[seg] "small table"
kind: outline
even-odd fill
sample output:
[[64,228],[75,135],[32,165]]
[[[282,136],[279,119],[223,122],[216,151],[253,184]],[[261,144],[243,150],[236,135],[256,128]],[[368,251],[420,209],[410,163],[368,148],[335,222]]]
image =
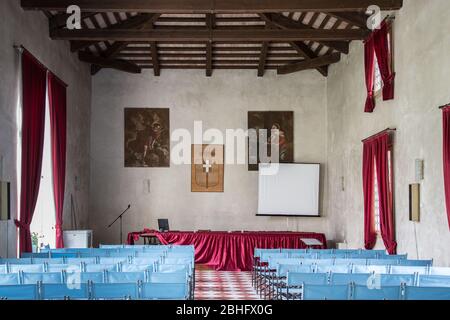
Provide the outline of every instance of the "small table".
[[143,233],[145,234],[141,234],[140,237],[143,238],[144,242],[144,245],[159,245],[161,244],[157,236],[153,233]]

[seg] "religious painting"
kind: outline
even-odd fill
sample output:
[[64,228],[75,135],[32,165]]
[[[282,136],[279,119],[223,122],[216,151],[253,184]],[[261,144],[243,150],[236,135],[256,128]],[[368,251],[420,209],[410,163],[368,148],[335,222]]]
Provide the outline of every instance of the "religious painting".
[[125,111],[125,167],[170,167],[170,130],[169,109],[141,108],[126,108]]
[[224,192],[224,145],[211,145],[192,145],[191,183],[191,192]]
[[[293,163],[294,157],[294,113],[290,111],[273,112],[269,111],[252,111],[248,113],[248,127],[256,131],[256,143],[249,143],[248,152],[249,152],[248,157],[249,162],[248,167],[248,171],[258,171],[259,163],[263,162],[260,158],[260,146],[265,144],[267,150],[261,150],[270,156],[271,146],[273,144],[278,144],[279,156],[279,163]],[[278,130],[278,135],[272,134],[273,130]],[[265,129],[266,134],[262,135],[260,131]],[[260,140],[263,135],[265,142],[261,141]],[[252,138],[248,141],[251,142]]]

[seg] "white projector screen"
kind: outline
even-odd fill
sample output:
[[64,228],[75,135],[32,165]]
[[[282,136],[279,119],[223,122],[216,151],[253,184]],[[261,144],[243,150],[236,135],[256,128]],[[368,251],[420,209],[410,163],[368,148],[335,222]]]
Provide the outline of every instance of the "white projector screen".
[[[320,216],[319,207],[320,166],[320,164],[272,164],[270,165],[260,165],[259,174],[258,215],[283,216],[311,216],[316,217]],[[275,169],[278,165],[278,171]]]

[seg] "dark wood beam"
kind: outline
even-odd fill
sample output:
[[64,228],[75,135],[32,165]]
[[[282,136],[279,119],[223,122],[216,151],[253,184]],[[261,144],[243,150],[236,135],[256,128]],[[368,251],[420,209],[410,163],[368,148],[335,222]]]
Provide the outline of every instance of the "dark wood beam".
[[67,40],[90,41],[96,42],[103,41],[123,41],[127,42],[134,41],[180,42],[199,41],[227,41],[231,42],[242,41],[252,41],[263,42],[267,41],[280,42],[301,41],[358,40],[362,40],[366,38],[369,33],[363,30],[357,29],[318,30],[314,29],[310,30],[242,30],[221,30],[187,31],[180,28],[173,30],[134,30],[98,29],[76,30],[59,29],[51,30],[50,35],[53,40]]
[[151,1],[147,0],[21,0],[22,7],[27,10],[48,10],[65,11],[68,6],[73,5],[78,5],[85,12],[115,12],[113,11],[132,12],[167,13],[249,13],[272,12],[326,12],[359,11],[365,10],[371,5],[377,5],[383,10],[397,10],[401,8],[403,4],[403,0],[279,0],[275,1],[271,0],[217,0],[213,1],[209,0],[155,0]]
[[264,42],[261,47],[261,50],[259,59],[258,72],[257,76],[259,77],[263,77],[264,75],[267,57],[268,47],[268,42]]
[[367,30],[368,30],[367,23],[368,16],[362,13],[337,12],[327,12],[326,14],[343,21],[353,26],[356,26],[362,29]]
[[[293,49],[294,49],[303,57],[307,60],[311,60],[317,58],[316,54],[303,42],[289,42]],[[318,72],[322,74],[325,77],[329,76],[328,75],[328,67],[323,65],[321,65],[316,68]]]
[[[206,46],[206,74],[207,78],[212,76],[213,60],[213,42],[211,41],[207,41]],[[211,13],[207,13],[209,14],[206,14],[206,25],[207,29],[211,32],[215,27],[215,14]]]
[[339,62],[340,58],[340,53],[334,53],[334,54],[322,56],[317,58],[291,64],[286,65],[278,68],[277,73],[281,75],[283,74],[287,74],[296,72],[309,69],[312,69],[329,65],[335,63]]
[[[301,30],[314,29],[311,27],[309,27],[298,21],[295,21],[281,14],[260,14],[260,16],[263,20],[272,25],[282,29],[296,29]],[[317,41],[321,44],[334,49],[344,54],[348,54],[349,50],[349,46],[348,42],[342,41]]]
[[[50,17],[49,20],[50,29],[52,29],[64,27],[67,25],[67,21],[70,15],[65,13],[61,14],[57,14],[53,16]],[[92,12],[88,13],[82,13],[81,16],[81,20],[82,20],[93,17],[98,13]]]
[[141,73],[141,68],[134,63],[125,60],[111,59],[107,59],[84,52],[79,52],[79,59],[84,62],[85,62],[105,68],[111,68],[131,73]]

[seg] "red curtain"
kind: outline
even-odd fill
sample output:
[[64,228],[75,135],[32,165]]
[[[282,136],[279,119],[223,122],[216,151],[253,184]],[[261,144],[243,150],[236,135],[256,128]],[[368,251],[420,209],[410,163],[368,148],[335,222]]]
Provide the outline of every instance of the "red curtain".
[[446,106],[448,107],[443,108],[443,163],[444,177],[445,197],[447,212],[449,227],[450,229],[450,106]]
[[381,235],[386,248],[389,254],[396,254],[397,244],[395,240],[395,234],[393,217],[392,198],[392,191],[390,185],[390,174],[388,157],[390,146],[390,141],[389,134],[385,133],[374,140],[375,154],[378,188],[379,202]]
[[367,97],[365,105],[365,112],[369,113],[373,112],[375,107],[374,92],[374,85],[375,65],[375,61],[374,40],[371,36],[365,43],[365,76],[367,92]]
[[373,147],[371,143],[365,142],[363,148],[363,182],[364,204],[364,234],[365,248],[369,250],[375,246],[376,240],[376,233],[375,228],[373,211],[374,191],[374,183],[373,179],[374,175],[374,160]]
[[389,32],[390,24],[385,21],[381,25],[380,29],[375,32],[373,36],[374,43],[374,47],[381,75],[383,82],[383,100],[390,100],[394,99],[394,83],[395,73],[392,72],[391,57],[391,49],[389,45]]
[[375,167],[378,186],[379,205],[380,213],[380,223],[381,235],[387,251],[391,254],[395,254],[397,245],[395,238],[394,222],[393,220],[392,193],[390,180],[392,177],[389,167],[389,151],[391,147],[389,133],[386,132],[371,139],[364,141],[363,162],[363,181],[364,203],[364,215],[365,249],[371,249],[375,246],[376,240],[376,235],[374,223],[374,187]]
[[20,220],[15,220],[16,225],[19,229],[19,249],[20,253],[32,251],[32,246],[30,228],[38,196],[40,186],[42,162],[44,135],[45,117],[46,69],[28,52],[25,49],[22,55],[22,89],[23,91],[22,132],[21,189],[20,198]]
[[48,84],[49,104],[51,127],[52,170],[53,176],[53,186],[55,206],[56,216],[56,223],[55,227],[56,231],[56,248],[64,248],[62,230],[65,188],[66,153],[66,85],[55,76],[49,72],[48,77]]

